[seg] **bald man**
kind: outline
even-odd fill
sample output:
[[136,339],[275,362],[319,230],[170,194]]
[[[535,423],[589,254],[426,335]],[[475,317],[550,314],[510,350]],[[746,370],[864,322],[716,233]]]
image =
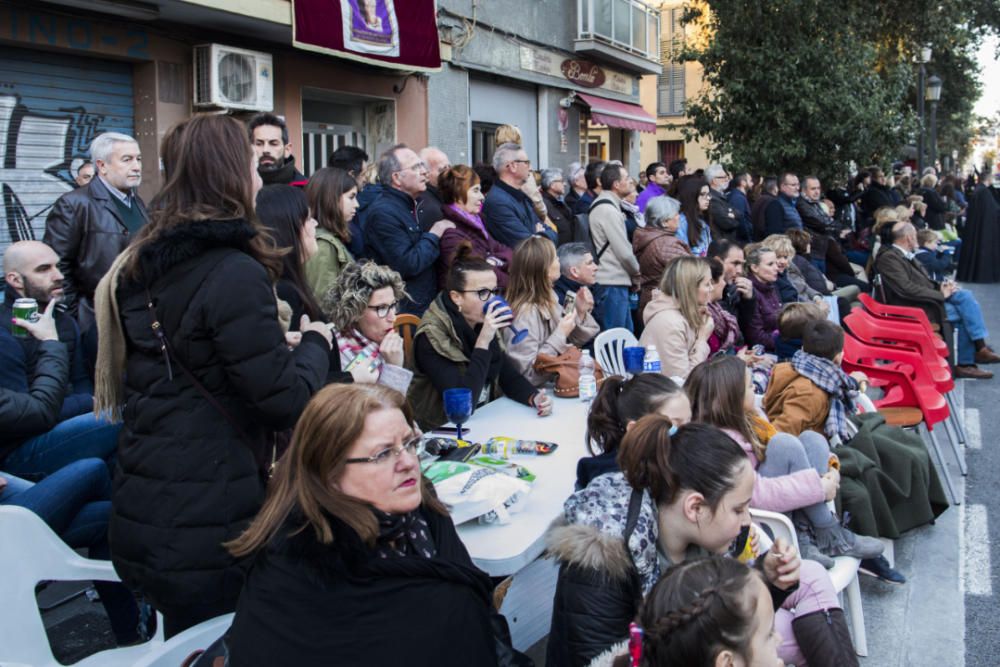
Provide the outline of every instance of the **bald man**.
[[430,146],[419,151],[420,160],[427,166],[427,187],[417,200],[417,211],[418,221],[422,230],[426,231],[438,221],[444,219],[443,209],[444,205],[439,190],[439,177],[452,166],[447,155],[438,148]]
[[[11,406],[0,401],[0,416],[18,425],[17,436],[0,438],[0,470],[20,476],[48,475],[80,458],[98,457],[109,462],[115,451],[119,426],[93,416],[93,385],[84,362],[80,331],[76,321],[68,314],[56,312],[55,321],[59,341],[64,344],[70,364],[69,375],[56,422],[37,423],[2,412]],[[12,305],[17,298],[35,298],[41,313],[51,301],[63,295],[63,276],[58,267],[59,258],[52,248],[38,241],[21,241],[8,246],[3,257],[5,285],[4,303],[0,305],[0,388],[16,393],[28,394],[43,352],[35,337],[17,338],[11,334]]]

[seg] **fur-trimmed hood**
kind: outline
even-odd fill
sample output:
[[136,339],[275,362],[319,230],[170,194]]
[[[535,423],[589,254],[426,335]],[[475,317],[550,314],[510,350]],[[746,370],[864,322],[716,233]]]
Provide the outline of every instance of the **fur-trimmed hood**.
[[164,230],[148,243],[140,247],[139,264],[145,284],[150,285],[179,264],[216,248],[229,247],[249,253],[249,241],[258,234],[258,230],[246,219],[230,219],[228,220],[200,220],[176,225]]
[[643,492],[638,520],[627,546],[623,540],[632,490],[620,471],[598,476],[584,489],[572,495],[564,504],[564,515],[553,522],[546,536],[547,555],[561,562],[593,570],[606,572],[609,578],[619,580],[638,575],[645,596],[660,578],[660,568],[657,550],[658,528],[656,507],[648,493]]
[[615,660],[619,657],[628,655],[628,639],[612,646],[606,651],[597,656],[589,663],[588,667],[613,667]]

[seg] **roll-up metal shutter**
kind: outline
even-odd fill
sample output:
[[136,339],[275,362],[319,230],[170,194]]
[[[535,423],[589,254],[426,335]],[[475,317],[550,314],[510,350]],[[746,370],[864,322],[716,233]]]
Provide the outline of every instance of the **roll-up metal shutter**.
[[42,237],[47,210],[59,196],[75,188],[74,177],[80,163],[89,160],[89,144],[100,132],[117,131],[132,135],[134,124],[132,70],[131,64],[0,46],[0,188],[3,206],[0,212],[0,254],[11,242]]

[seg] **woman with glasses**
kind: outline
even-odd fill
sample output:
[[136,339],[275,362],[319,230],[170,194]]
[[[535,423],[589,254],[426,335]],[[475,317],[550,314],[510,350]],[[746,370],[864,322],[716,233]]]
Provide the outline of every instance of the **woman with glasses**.
[[404,367],[404,352],[402,339],[393,327],[401,299],[405,296],[405,286],[399,274],[388,267],[365,261],[366,262],[347,264],[324,299],[323,306],[334,330],[342,369],[352,375],[354,382],[383,384],[403,393],[407,392],[413,373]]
[[511,311],[499,301],[489,302],[498,293],[497,277],[491,264],[475,254],[468,242],[460,245],[448,273],[446,287],[437,297],[426,312],[414,337],[415,376],[409,398],[419,423],[426,428],[434,428],[449,421],[444,413],[442,393],[449,388],[467,388],[471,390],[475,406],[503,395],[535,408],[541,417],[551,413],[551,400],[543,390],[538,390],[522,376],[501,345],[498,332],[511,324]]
[[583,347],[599,333],[600,327],[592,315],[594,300],[589,290],[580,289],[577,293],[574,305],[568,309],[560,308],[554,286],[561,276],[560,266],[555,246],[545,238],[536,236],[523,240],[515,250],[511,268],[511,278],[506,297],[515,315],[513,328],[519,331],[526,329],[529,333],[515,344],[508,337],[508,353],[523,376],[537,388],[556,378],[553,374],[539,373],[533,367],[539,353],[557,356],[567,351],[571,346]]
[[479,177],[473,169],[465,165],[455,165],[441,174],[438,181],[440,194],[444,204],[443,213],[445,218],[455,224],[454,228],[446,231],[441,239],[438,266],[439,287],[444,289],[448,270],[461,243],[470,243],[476,255],[483,257],[492,267],[497,277],[498,289],[502,292],[506,288],[512,252],[510,248],[497,240],[490,235],[481,216],[481,212],[485,196],[481,190]]
[[678,183],[677,198],[680,202],[681,208],[680,222],[676,234],[677,238],[689,246],[693,255],[701,257],[705,257],[712,240],[709,222],[709,209],[711,201],[710,188],[703,176],[691,176],[683,179]]
[[512,648],[494,635],[494,625],[506,625],[492,609],[492,580],[474,565],[444,506],[438,500],[419,467],[420,435],[403,396],[379,385],[327,386],[309,403],[297,425],[290,447],[277,469],[265,506],[246,532],[226,545],[237,558],[254,558],[226,642],[230,664],[241,667],[281,665],[380,665],[497,666],[501,658],[516,659]]

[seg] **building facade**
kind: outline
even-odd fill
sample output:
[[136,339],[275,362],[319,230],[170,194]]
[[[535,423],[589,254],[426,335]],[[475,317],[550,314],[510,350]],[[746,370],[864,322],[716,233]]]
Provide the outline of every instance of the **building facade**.
[[658,160],[667,164],[676,159],[687,158],[690,169],[705,168],[709,163],[707,142],[701,141],[692,141],[685,138],[683,130],[690,127],[690,121],[685,114],[685,104],[700,95],[703,89],[703,72],[700,64],[695,62],[680,62],[679,57],[686,41],[701,37],[691,32],[696,28],[682,25],[684,9],[683,4],[678,2],[665,2],[660,5],[661,17],[660,53],[662,70],[659,75],[644,76],[640,84],[640,98],[642,106],[656,115],[656,135],[645,135],[642,142],[641,159],[643,166]]
[[438,0],[438,17],[444,63],[441,72],[428,76],[429,141],[447,152],[453,163],[490,162],[494,148],[493,133],[500,124],[518,125],[533,168],[566,167],[573,161],[586,161],[599,129],[606,131],[608,154],[635,171],[640,161],[640,131],[653,132],[655,120],[640,107],[640,75],[660,72],[658,44],[659,11],[639,0]]
[[[297,165],[307,175],[325,165],[334,148],[346,144],[360,145],[373,155],[401,140],[420,147],[428,142],[427,77],[292,48],[292,6],[289,0],[157,0],[140,3],[105,0],[92,6],[100,11],[78,9],[87,4],[71,0],[0,1],[0,154],[4,155],[0,177],[3,205],[0,227],[0,253],[12,241],[42,237],[47,209],[62,194],[76,188],[73,179],[80,164],[89,158],[89,142],[103,131],[121,131],[137,137],[143,154],[143,182],[139,193],[148,201],[160,186],[159,142],[171,125],[196,113],[194,85],[224,86],[236,95],[270,83],[271,97],[258,95],[249,105],[281,115],[286,120]],[[195,74],[195,45],[217,44],[219,77],[209,82]],[[247,119],[257,110],[222,107],[205,108]],[[238,55],[223,62],[227,48]]]

